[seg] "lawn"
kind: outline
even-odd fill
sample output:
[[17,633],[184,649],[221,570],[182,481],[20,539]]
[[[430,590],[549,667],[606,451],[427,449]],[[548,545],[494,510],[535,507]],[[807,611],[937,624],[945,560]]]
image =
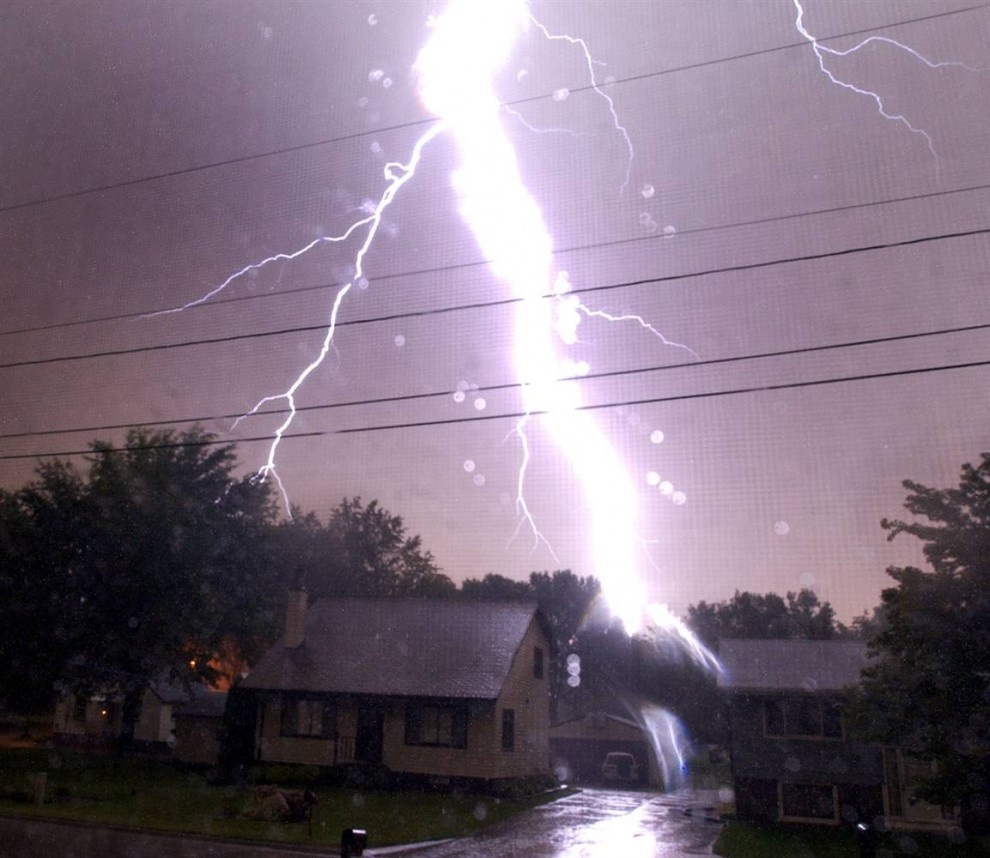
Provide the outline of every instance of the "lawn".
[[[714,847],[714,853],[725,858],[859,858],[860,852],[853,833],[846,829],[806,826],[762,826],[739,822],[728,822]],[[877,858],[890,858],[907,855],[946,858],[974,858],[987,855],[990,850],[990,839],[977,842],[952,843],[947,837],[915,832],[899,832],[885,834],[877,851]]]
[[[463,836],[539,802],[510,800],[456,793],[421,791],[388,792],[347,788],[314,788],[319,800],[313,809],[311,842],[307,823],[273,823],[240,817],[253,804],[249,788],[211,785],[203,773],[182,771],[169,762],[62,751],[13,749],[0,751],[0,813],[74,820],[172,832],[182,832],[254,840],[338,845],[341,831],[349,827],[367,829],[371,845],[378,846]],[[48,779],[44,805],[31,803],[29,774],[46,770]]]

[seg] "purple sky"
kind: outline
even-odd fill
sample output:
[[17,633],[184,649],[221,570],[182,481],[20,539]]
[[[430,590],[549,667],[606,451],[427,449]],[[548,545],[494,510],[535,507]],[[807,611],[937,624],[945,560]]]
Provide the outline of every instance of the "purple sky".
[[[910,542],[886,543],[879,519],[901,514],[904,477],[941,487],[956,483],[959,466],[988,448],[987,366],[732,395],[704,394],[990,360],[990,334],[974,331],[755,360],[710,361],[990,323],[986,297],[990,195],[988,72],[930,67],[879,42],[829,64],[844,79],[875,91],[931,140],[879,115],[874,101],[828,82],[796,27],[791,0],[708,2],[534,2],[532,13],[551,30],[585,37],[635,150],[629,188],[620,193],[628,155],[603,100],[591,90],[580,49],[530,30],[505,68],[498,91],[523,117],[503,116],[527,181],[553,236],[557,262],[591,309],[639,315],[701,358],[666,346],[636,324],[585,320],[572,355],[606,377],[581,382],[599,420],[641,488],[642,564],[652,595],[680,613],[692,601],[728,598],[735,589],[784,592],[810,586],[848,618],[877,602],[887,565],[917,559]],[[0,364],[321,325],[357,245],[324,247],[235,282],[210,305],[148,320],[130,316],[195,300],[244,265],[345,230],[384,189],[383,164],[406,159],[427,122],[410,69],[440,2],[8,2],[0,44],[0,252],[3,262]],[[434,397],[301,412],[292,431],[332,433],[284,443],[278,469],[294,503],[323,516],[346,495],[374,498],[405,519],[453,579],[566,567],[589,575],[587,506],[573,469],[533,421],[528,501],[557,558],[521,528],[513,500],[521,452],[509,419],[467,420],[519,411],[520,396],[512,387],[453,399],[458,387],[512,384],[512,307],[449,309],[507,298],[459,216],[450,178],[457,153],[439,137],[388,213],[366,266],[370,284],[347,297],[334,353],[299,393],[304,406],[434,393]],[[10,437],[14,434],[237,414],[287,387],[318,349],[322,331],[310,330],[151,352],[0,368],[2,456],[78,450],[94,437],[121,438],[117,430]],[[990,10],[964,2],[807,2],[805,26],[841,50],[875,34],[906,42],[931,59],[990,68]],[[278,420],[258,416],[232,430],[229,418],[203,423],[230,440],[267,435]],[[0,459],[0,485],[12,490],[31,478],[33,459]],[[466,422],[339,435],[336,430],[447,420]],[[245,470],[264,463],[264,443],[239,447]],[[646,481],[652,471],[685,495],[680,506]]]

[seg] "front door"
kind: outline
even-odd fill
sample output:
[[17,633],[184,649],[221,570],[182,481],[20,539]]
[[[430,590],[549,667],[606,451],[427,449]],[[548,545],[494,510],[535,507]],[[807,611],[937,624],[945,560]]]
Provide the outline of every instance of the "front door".
[[382,763],[384,711],[383,705],[375,701],[360,701],[358,708],[357,729],[355,747],[355,756],[358,761],[373,764],[378,764]]

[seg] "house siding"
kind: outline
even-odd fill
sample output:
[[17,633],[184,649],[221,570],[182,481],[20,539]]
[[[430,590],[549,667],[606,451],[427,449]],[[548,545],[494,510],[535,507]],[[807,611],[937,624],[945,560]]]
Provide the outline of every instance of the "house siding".
[[782,784],[816,784],[836,787],[837,804],[832,822],[859,817],[871,819],[883,813],[882,790],[883,776],[881,750],[874,746],[837,738],[772,737],[765,734],[764,701],[778,695],[734,694],[730,708],[731,763],[736,792],[737,811],[741,818],[772,821],[779,821],[782,815],[781,794]]

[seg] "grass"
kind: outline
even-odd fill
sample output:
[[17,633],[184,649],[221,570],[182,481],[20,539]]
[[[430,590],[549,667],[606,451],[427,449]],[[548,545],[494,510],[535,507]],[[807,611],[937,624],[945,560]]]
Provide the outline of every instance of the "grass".
[[[463,794],[421,791],[380,792],[350,788],[314,789],[320,800],[313,809],[311,841],[306,823],[273,823],[239,817],[253,803],[249,789],[211,785],[201,772],[184,772],[170,763],[64,751],[11,749],[0,751],[0,813],[232,838],[293,843],[338,844],[341,830],[351,827],[367,829],[371,845],[378,846],[463,836],[537,803]],[[30,773],[46,770],[48,779],[44,805],[30,803]]]
[[[814,826],[764,826],[739,822],[728,822],[714,846],[714,853],[725,858],[859,858],[860,852],[854,836],[849,830]],[[885,835],[878,848],[877,858],[894,858],[898,856],[938,856],[942,858],[974,858],[987,855],[990,850],[990,840],[984,839],[953,844],[946,836],[915,832],[892,832]]]

